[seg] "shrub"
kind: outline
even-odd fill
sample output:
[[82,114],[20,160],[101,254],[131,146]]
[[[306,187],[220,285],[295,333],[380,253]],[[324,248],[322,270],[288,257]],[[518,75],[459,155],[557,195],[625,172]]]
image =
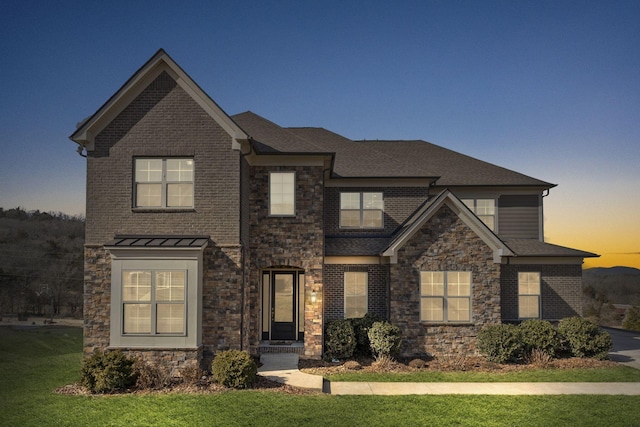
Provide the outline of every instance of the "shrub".
[[356,345],[356,339],[353,327],[350,321],[340,319],[331,321],[327,325],[325,337],[325,357],[329,359],[347,359],[353,356]]
[[497,363],[503,363],[516,360],[522,354],[522,344],[520,338],[520,332],[517,326],[508,324],[485,325],[478,334],[477,344],[479,352],[489,361]]
[[362,367],[359,362],[358,362],[354,360],[348,360],[343,364],[343,368],[347,370],[360,370]]
[[227,350],[218,353],[212,363],[212,377],[214,381],[225,386],[238,389],[243,388],[247,388],[252,384],[256,377],[257,373],[257,367],[255,362],[246,351],[234,350]]
[[635,306],[630,308],[627,312],[624,320],[622,325],[624,329],[636,331],[640,331],[640,308]]
[[425,361],[421,359],[413,359],[409,362],[408,366],[414,369],[418,369],[417,370],[426,368],[428,366],[426,361]]
[[550,322],[544,320],[532,319],[522,322],[518,327],[520,331],[520,335],[525,353],[529,354],[535,349],[542,351],[552,357],[556,356],[556,351],[560,349],[561,343],[560,338],[556,329]]
[[364,317],[351,319],[350,320],[355,333],[356,343],[355,353],[364,356],[371,356],[371,347],[368,332],[373,323],[384,320],[380,316],[373,314],[367,313]]
[[132,386],[136,383],[136,375],[133,369],[135,359],[127,357],[123,352],[119,350],[107,352],[96,350],[92,356],[84,360],[81,370],[82,377],[81,383],[93,393],[112,393],[120,390],[124,390]]
[[379,322],[375,322],[369,329],[368,334],[372,352],[377,359],[383,356],[391,358],[397,354],[400,348],[402,342],[400,329],[396,326],[386,321]]
[[141,359],[136,359],[132,367],[134,374],[136,377],[136,387],[142,389],[159,389],[170,385],[172,380],[170,374],[166,370],[160,369],[157,365],[148,363]]
[[590,357],[598,359],[606,359],[613,344],[611,336],[597,325],[591,321],[580,317],[571,317],[560,320],[558,330],[566,342],[572,355],[578,357]]

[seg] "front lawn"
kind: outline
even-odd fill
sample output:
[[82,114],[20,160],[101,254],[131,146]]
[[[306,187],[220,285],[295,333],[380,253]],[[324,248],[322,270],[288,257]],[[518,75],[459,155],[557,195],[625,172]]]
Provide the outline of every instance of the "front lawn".
[[81,357],[81,332],[80,328],[44,327],[18,330],[0,326],[0,425],[15,426],[112,426],[162,425],[167,426],[200,425],[251,426],[306,425],[364,426],[429,425],[501,426],[514,425],[541,426],[565,426],[640,425],[640,396],[334,396],[318,394],[296,395],[265,391],[234,391],[194,394],[161,393],[102,396],[70,396],[53,393],[56,388],[79,380]]

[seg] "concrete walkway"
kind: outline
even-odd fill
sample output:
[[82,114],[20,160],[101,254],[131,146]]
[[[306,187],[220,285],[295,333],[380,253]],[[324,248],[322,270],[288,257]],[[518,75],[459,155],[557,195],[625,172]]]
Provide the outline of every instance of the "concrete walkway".
[[319,391],[323,391],[323,376],[307,374],[299,371],[298,368],[299,355],[291,353],[273,353],[271,354],[262,354],[260,358],[261,365],[258,369],[258,374],[274,381],[297,387]]
[[455,394],[480,395],[549,395],[572,394],[614,395],[640,395],[640,383],[523,383],[519,382],[497,383],[412,383],[370,382],[334,382],[324,381],[321,376],[303,373],[298,370],[299,355],[295,354],[263,354],[260,358],[262,365],[258,370],[258,374],[271,380],[297,387],[315,390],[337,395],[432,395]]

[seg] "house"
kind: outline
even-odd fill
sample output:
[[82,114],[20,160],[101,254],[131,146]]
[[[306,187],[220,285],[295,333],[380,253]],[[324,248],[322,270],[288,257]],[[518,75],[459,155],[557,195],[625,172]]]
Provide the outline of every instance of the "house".
[[246,350],[253,354],[271,351],[295,351],[308,358],[320,358],[323,352],[323,327],[332,319],[359,317],[368,312],[383,316],[402,329],[404,354],[474,354],[476,335],[483,325],[533,318],[556,320],[581,313],[581,266],[584,258],[598,255],[545,243],[543,229],[543,198],[554,185],[423,141],[354,141],[322,128],[283,128],[251,112],[229,116],[161,49],[70,136],[87,156],[87,190],[85,258],[84,349],[86,356],[97,349],[120,348],[172,369],[208,363],[217,351],[229,348]]

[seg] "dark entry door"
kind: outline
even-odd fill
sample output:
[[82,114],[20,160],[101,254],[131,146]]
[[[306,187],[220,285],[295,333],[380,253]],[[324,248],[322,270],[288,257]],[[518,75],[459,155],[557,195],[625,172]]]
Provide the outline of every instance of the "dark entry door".
[[271,319],[272,323],[271,332],[271,340],[295,340],[297,337],[295,324],[296,289],[295,272],[273,272],[272,300],[272,312]]

